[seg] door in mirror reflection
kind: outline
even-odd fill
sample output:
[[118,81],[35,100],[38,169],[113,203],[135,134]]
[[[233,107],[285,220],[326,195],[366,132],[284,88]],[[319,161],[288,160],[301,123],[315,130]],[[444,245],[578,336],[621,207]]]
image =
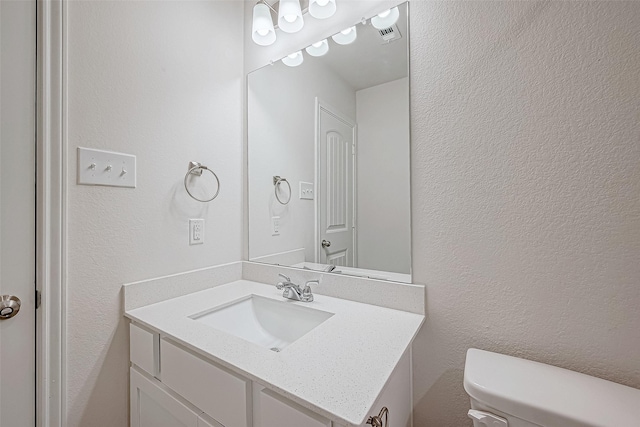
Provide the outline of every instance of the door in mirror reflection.
[[352,267],[356,266],[355,256],[356,236],[357,231],[354,218],[355,188],[355,124],[331,107],[318,103],[318,109],[319,113],[317,122],[318,142],[317,168],[318,174],[317,193],[320,201],[318,205],[318,237],[316,241],[316,247],[319,251],[318,258],[321,264],[335,266]]
[[[315,56],[302,49],[303,61],[293,68],[279,60],[248,75],[248,154],[249,260],[336,273],[407,282],[411,281],[410,176],[408,28],[408,3],[398,6],[399,18],[386,29],[375,28],[369,20],[355,24],[357,38],[350,44],[339,44],[331,37],[325,38],[329,50],[322,56]],[[285,178],[291,184],[292,196],[289,203],[281,205],[275,197],[274,176]]]

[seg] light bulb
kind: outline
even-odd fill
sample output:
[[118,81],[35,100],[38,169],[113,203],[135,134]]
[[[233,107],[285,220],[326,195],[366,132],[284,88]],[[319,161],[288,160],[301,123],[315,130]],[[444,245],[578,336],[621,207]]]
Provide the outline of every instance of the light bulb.
[[338,44],[343,45],[347,45],[352,43],[356,40],[357,36],[357,31],[355,26],[346,29],[332,36],[332,39]]
[[281,31],[288,33],[295,33],[302,29],[304,22],[299,0],[280,0],[278,11],[278,25]]
[[380,30],[388,28],[394,25],[397,21],[399,17],[399,11],[398,7],[394,7],[379,14],[371,18],[371,23],[376,29]]
[[334,15],[336,11],[336,0],[310,0],[309,4],[308,11],[310,15],[317,19],[325,19],[330,17]]
[[301,51],[297,51],[282,58],[282,62],[286,65],[290,67],[294,67],[298,66],[302,64],[304,60],[304,58]]
[[265,4],[260,3],[255,6],[253,10],[252,39],[256,44],[263,46],[271,45],[276,39],[276,35],[271,16],[270,11]]
[[307,53],[312,56],[317,57],[325,55],[328,51],[329,50],[329,46],[327,40],[325,39],[326,40],[319,41],[306,48]]

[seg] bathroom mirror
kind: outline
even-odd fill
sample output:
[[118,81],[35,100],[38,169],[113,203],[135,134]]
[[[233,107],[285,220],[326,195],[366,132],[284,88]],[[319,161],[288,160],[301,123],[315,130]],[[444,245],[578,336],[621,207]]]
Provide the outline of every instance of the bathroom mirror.
[[249,260],[321,271],[411,283],[410,172],[408,29],[408,2],[336,35],[249,74],[248,79],[248,188],[249,214]]

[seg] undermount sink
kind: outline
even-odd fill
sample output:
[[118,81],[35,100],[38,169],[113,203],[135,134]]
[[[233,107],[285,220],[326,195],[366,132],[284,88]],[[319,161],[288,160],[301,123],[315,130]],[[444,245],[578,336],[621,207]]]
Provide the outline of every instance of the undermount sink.
[[334,314],[284,301],[279,301],[254,295],[251,295],[240,300],[189,316],[189,318],[274,351],[279,351],[303,336],[331,317]]

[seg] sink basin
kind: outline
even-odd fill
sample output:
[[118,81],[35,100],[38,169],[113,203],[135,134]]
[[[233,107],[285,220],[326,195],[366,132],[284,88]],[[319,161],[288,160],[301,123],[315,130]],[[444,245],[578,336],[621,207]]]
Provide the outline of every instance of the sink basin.
[[189,318],[274,351],[280,351],[331,317],[333,313],[323,311],[290,303],[286,301],[279,301],[254,295],[251,295],[238,301],[189,316]]

